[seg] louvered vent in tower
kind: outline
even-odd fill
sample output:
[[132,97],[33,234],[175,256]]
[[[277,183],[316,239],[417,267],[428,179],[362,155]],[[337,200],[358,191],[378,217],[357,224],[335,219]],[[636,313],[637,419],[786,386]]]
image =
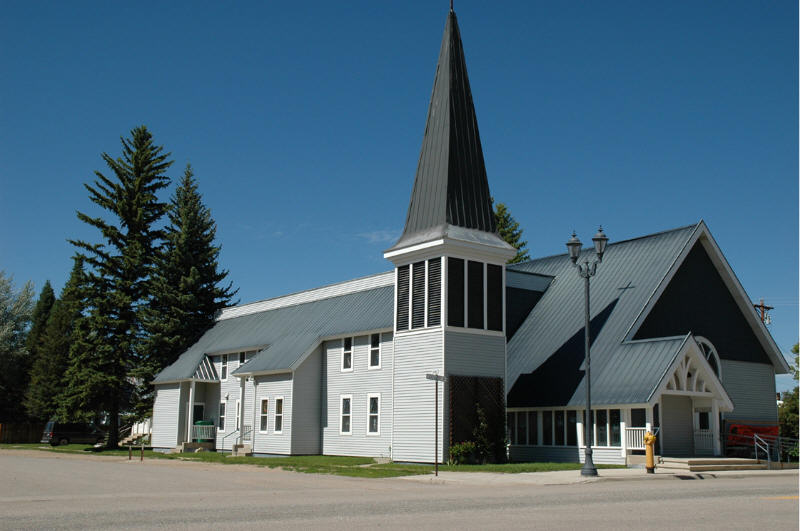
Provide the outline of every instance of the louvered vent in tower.
[[428,321],[427,326],[431,327],[440,325],[441,321],[441,258],[436,258],[428,261]]
[[397,318],[397,330],[408,330],[409,326],[409,289],[410,285],[409,268],[408,264],[397,268]]
[[425,324],[425,262],[421,261],[413,264],[412,297],[412,328],[423,328]]

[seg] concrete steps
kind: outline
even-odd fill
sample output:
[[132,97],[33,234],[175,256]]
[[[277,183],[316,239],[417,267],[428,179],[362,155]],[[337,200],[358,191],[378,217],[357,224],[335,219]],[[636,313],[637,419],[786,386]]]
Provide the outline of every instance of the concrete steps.
[[755,459],[737,458],[703,457],[684,458],[666,457],[662,457],[657,464],[657,468],[676,471],[699,472],[724,471],[749,470],[768,470],[768,464]]
[[232,450],[229,457],[248,456],[253,456],[252,448],[252,444],[236,444],[232,446]]

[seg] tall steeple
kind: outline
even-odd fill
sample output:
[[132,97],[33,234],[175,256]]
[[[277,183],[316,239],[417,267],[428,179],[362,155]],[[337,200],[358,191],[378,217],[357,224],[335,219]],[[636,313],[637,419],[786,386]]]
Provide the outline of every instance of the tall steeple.
[[400,240],[386,253],[390,254],[410,246],[444,238],[452,238],[482,243],[503,248],[507,245],[497,234],[476,116],[469,83],[461,38],[456,16],[451,6],[447,19],[440,51],[424,136],[404,231]]

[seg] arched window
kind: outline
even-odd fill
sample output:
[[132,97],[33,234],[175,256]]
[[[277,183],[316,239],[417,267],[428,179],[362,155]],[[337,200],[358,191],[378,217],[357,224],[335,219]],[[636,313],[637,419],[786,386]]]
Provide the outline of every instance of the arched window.
[[721,377],[721,365],[719,356],[715,348],[707,339],[697,336],[695,339],[700,347],[704,356],[714,371],[715,375],[719,378]]

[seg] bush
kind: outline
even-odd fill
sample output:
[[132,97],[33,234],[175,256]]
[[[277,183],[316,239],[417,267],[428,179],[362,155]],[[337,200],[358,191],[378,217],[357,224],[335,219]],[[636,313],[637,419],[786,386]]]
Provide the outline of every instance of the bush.
[[464,441],[466,442],[456,443],[450,447],[450,464],[474,464],[476,460],[475,458],[476,448],[475,443],[471,441]]

